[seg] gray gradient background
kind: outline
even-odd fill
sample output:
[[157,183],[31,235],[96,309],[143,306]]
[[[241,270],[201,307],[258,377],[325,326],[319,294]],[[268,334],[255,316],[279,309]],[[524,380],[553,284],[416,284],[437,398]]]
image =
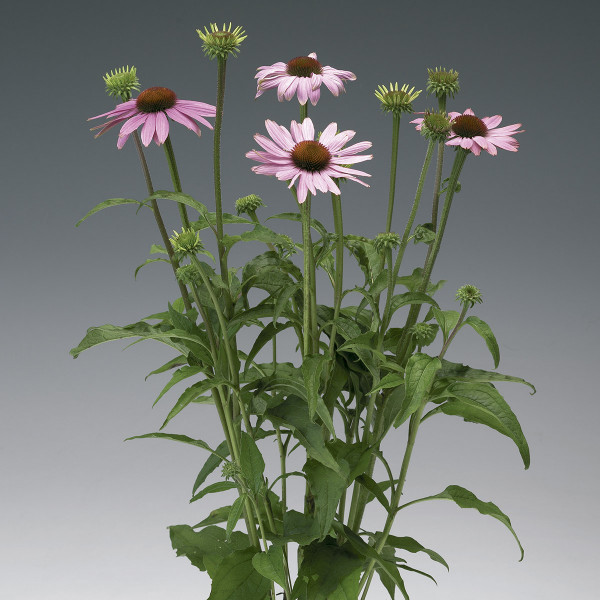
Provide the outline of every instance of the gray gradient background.
[[[159,263],[132,275],[158,237],[149,210],[136,216],[130,206],[106,210],[76,229],[73,223],[95,204],[109,197],[145,197],[145,189],[132,142],[117,152],[115,131],[94,141],[85,118],[113,108],[100,80],[106,69],[135,63],[144,86],[165,85],[184,98],[215,102],[215,64],[203,58],[195,29],[215,20],[243,24],[248,34],[241,57],[230,61],[223,136],[223,203],[231,211],[236,197],[259,192],[268,205],[264,215],[293,209],[292,196],[273,178],[254,176],[244,155],[267,117],[286,124],[298,115],[296,102],[278,104],[273,91],[254,101],[256,67],[316,50],[325,64],[354,71],[358,77],[338,100],[325,91],[316,110],[310,110],[319,130],[333,120],[373,143],[371,189],[347,184],[343,200],[346,231],[372,236],[381,230],[386,206],[391,118],[380,113],[372,91],[378,84],[396,80],[424,87],[426,67],[442,65],[460,70],[462,93],[449,109],[473,108],[479,115],[503,114],[505,124],[524,123],[520,152],[468,158],[435,274],[449,281],[438,297],[450,309],[457,286],[471,282],[481,287],[486,300],[476,313],[492,325],[503,350],[500,371],[523,376],[538,385],[535,397],[518,385],[499,386],[519,418],[532,448],[532,469],[524,471],[514,444],[495,432],[445,416],[427,422],[418,438],[406,490],[407,500],[439,492],[450,484],[460,484],[500,506],[510,517],[527,551],[522,564],[510,534],[496,521],[442,502],[419,504],[400,515],[394,532],[415,537],[447,558],[451,572],[415,556],[412,564],[430,570],[440,585],[407,573],[407,586],[414,600],[597,599],[593,569],[598,557],[598,400],[595,386],[598,364],[598,176],[591,168],[598,156],[598,11],[591,2],[254,2],[24,2],[5,9],[3,22],[2,215],[0,222],[0,303],[3,318],[1,343],[0,496],[0,597],[10,600],[114,600],[207,598],[209,579],[171,551],[166,526],[200,521],[218,500],[188,505],[188,493],[206,454],[196,449],[155,439],[122,443],[123,438],[156,430],[177,396],[173,391],[152,411],[151,405],[167,377],[143,378],[173,354],[160,344],[140,344],[121,354],[122,343],[104,344],[74,360],[67,354],[91,325],[129,323],[163,308],[177,294],[168,267]],[[172,136],[185,190],[211,205],[212,134],[207,130],[199,140],[176,124]],[[403,227],[426,145],[404,120],[402,126],[396,227]],[[210,406],[192,407],[172,422],[169,430],[220,442],[219,428]],[[486,369],[492,363],[479,337],[465,330],[450,350],[449,358]],[[170,187],[162,150],[153,145],[147,152],[157,188]],[[403,429],[385,443],[397,469],[405,438]],[[323,195],[313,203],[316,216],[331,225],[330,200]],[[405,263],[416,267],[422,261],[422,247],[411,248]],[[366,525],[380,528],[384,514],[374,509]],[[171,229],[176,225],[176,211],[164,206]],[[432,104],[424,95],[414,104],[418,111]],[[348,285],[360,275],[352,266],[345,277]],[[298,230],[281,222],[281,229],[298,237]],[[239,265],[244,256],[238,250],[231,262]],[[262,446],[274,458],[271,442]]]

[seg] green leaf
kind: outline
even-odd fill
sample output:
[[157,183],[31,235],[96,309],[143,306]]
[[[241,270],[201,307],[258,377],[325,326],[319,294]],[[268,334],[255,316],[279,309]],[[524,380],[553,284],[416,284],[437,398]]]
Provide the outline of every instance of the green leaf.
[[186,365],[186,356],[181,355],[172,359],[160,367],[155,370],[151,372],[145,377],[145,381],[152,375],[159,374],[170,370],[174,368]]
[[168,199],[188,206],[196,210],[199,214],[204,215],[207,213],[207,207],[203,204],[199,202],[189,195],[181,192],[175,192],[164,190],[158,190],[147,198],[147,200],[152,199]]
[[235,552],[226,557],[221,561],[213,578],[211,592],[208,600],[264,600],[269,592],[269,581],[253,568],[253,558],[256,553],[256,549],[252,548]]
[[449,310],[443,311],[436,307],[432,307],[432,312],[442,330],[444,343],[447,341],[449,335],[456,325],[460,317],[460,313],[453,310]]
[[[216,212],[205,212],[199,220],[194,223],[194,228],[199,231],[211,227],[215,228],[217,223]],[[253,224],[253,221],[246,218],[228,213],[222,213],[222,220],[223,224]]]
[[315,508],[314,514],[319,526],[320,537],[324,538],[329,532],[336,513],[339,502],[347,487],[347,477],[349,473],[348,464],[344,460],[339,460],[342,475],[313,459],[309,459],[303,467],[304,472],[306,473]]
[[413,501],[399,508],[399,510],[413,504],[425,501],[439,499],[454,501],[460,508],[472,508],[478,510],[481,514],[490,516],[498,520],[508,528],[515,538],[521,552],[520,561],[523,560],[524,554],[523,548],[511,524],[509,517],[505,514],[492,502],[484,502],[480,500],[471,492],[464,488],[454,485],[447,487],[444,491],[436,495],[423,498]]
[[203,367],[195,366],[184,366],[176,371],[160,393],[154,402],[153,406],[157,404],[159,400],[163,397],[165,393],[171,389],[174,385],[183,380],[189,377],[197,374],[203,372]]
[[532,384],[521,378],[490,371],[475,369],[463,364],[450,362],[442,358],[442,368],[436,373],[436,378],[440,380],[448,379],[449,380],[459,380],[481,382],[503,381],[519,383],[529,386],[532,390],[531,395],[535,394],[536,390]]
[[[127,441],[135,439],[154,438],[161,439],[166,439],[192,445],[203,449],[218,456],[217,452],[210,447],[204,440],[193,439],[185,435],[155,432],[127,438],[123,441]],[[222,456],[220,458],[225,459]]]
[[283,514],[283,538],[279,543],[286,543],[289,541],[297,543],[301,546],[306,546],[316,539],[320,537],[319,530],[319,526],[316,520],[312,517],[296,511],[290,510]]
[[159,254],[168,255],[167,251],[166,250],[162,245],[158,244],[152,244],[150,250],[149,254]]
[[470,316],[464,320],[464,324],[470,325],[484,340],[494,360],[494,367],[497,368],[500,360],[500,353],[498,344],[492,331],[488,324],[476,316]]
[[310,456],[338,473],[340,468],[326,446],[323,438],[322,427],[311,421],[308,412],[307,404],[300,398],[296,396],[292,396],[277,406],[269,408],[264,415],[276,425],[283,425],[292,429],[295,437],[306,449]]
[[306,390],[309,414],[309,418],[314,421],[317,409],[317,403],[320,398],[319,391],[321,380],[321,375],[323,368],[327,362],[327,357],[324,355],[308,355],[303,358],[301,369]]
[[356,481],[362,485],[367,490],[376,497],[389,514],[390,511],[390,505],[385,495],[377,483],[369,476],[365,472],[356,478]]
[[382,389],[395,388],[401,385],[404,385],[405,380],[404,375],[397,373],[389,373],[380,380],[378,385],[371,390],[369,394],[373,393]]
[[392,315],[401,307],[414,304],[430,304],[437,308],[438,306],[437,302],[430,296],[422,292],[408,292],[398,295],[396,295],[392,298],[390,311],[390,315]]
[[492,384],[471,382],[455,382],[449,388],[450,393],[454,396],[439,407],[442,412],[449,415],[454,415],[463,417],[465,421],[482,424],[492,428],[513,440],[519,450],[526,469],[530,466],[530,455],[528,445],[518,420],[507,403]]
[[227,522],[232,506],[231,505],[222,507],[212,510],[208,517],[207,517],[200,522],[194,526],[194,529],[198,528],[217,524]]
[[435,378],[436,373],[441,366],[440,358],[432,357],[422,353],[416,353],[410,357],[406,366],[405,373],[405,397],[403,407],[394,424],[396,428],[415,412],[421,405],[427,401],[429,392]]
[[237,484],[233,482],[224,481],[220,481],[212,484],[208,486],[196,494],[191,498],[189,502],[191,503],[196,501],[208,494],[221,492],[226,491],[237,488]]
[[[447,563],[438,553],[423,546],[411,537],[400,537],[389,535],[386,540],[386,544],[398,549],[407,551],[413,553],[422,552],[428,555],[432,560],[441,564],[449,571],[449,567]],[[378,539],[378,533],[374,538]]]
[[252,437],[247,432],[241,432],[240,465],[244,479],[249,488],[256,494],[260,492],[263,485],[263,476],[265,464],[261,453]]
[[138,273],[141,268],[151,263],[158,262],[164,262],[169,264],[170,262],[169,260],[161,258],[157,258],[153,259],[148,259],[143,263],[136,268],[134,274],[134,279],[136,279]]
[[[302,218],[300,214],[296,213],[287,212],[285,213],[281,213],[271,216],[266,220],[275,219],[280,219],[289,220],[297,222],[301,222]],[[325,227],[317,220],[311,217],[311,227],[317,231],[321,236],[326,236],[328,233]]]
[[227,520],[226,531],[226,539],[229,540],[234,528],[241,517],[243,512],[244,504],[247,495],[243,494],[237,497],[231,507],[228,516]]
[[215,451],[215,454],[210,454],[198,475],[195,481],[192,491],[192,495],[194,495],[200,486],[205,482],[207,478],[221,463],[224,459],[220,457],[229,457],[229,447],[226,440],[219,445]]
[[272,545],[267,552],[260,552],[254,555],[252,559],[252,564],[255,570],[264,577],[275,582],[283,588],[287,585],[286,575],[285,575],[283,551],[282,547]]
[[292,326],[292,323],[289,321],[285,323],[275,324],[272,322],[267,324],[258,335],[245,361],[246,368],[248,368],[258,353],[273,337]]
[[137,204],[140,208],[143,206],[147,206],[146,204],[137,200],[124,198],[113,198],[100,203],[93,208],[83,217],[77,222],[75,226],[77,227],[90,216],[104,209],[109,207],[127,204]]

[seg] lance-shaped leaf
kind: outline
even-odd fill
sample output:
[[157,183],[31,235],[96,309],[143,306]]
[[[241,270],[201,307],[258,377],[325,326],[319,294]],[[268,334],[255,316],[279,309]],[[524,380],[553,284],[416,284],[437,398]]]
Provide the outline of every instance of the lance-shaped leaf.
[[276,324],[272,322],[267,324],[261,331],[257,337],[245,361],[246,370],[250,365],[258,353],[274,336],[292,326],[292,322],[288,322]]
[[411,304],[430,304],[435,307],[439,307],[437,303],[431,296],[422,292],[407,292],[402,294],[394,296],[391,302],[390,315],[392,315],[401,307]]
[[532,389],[531,396],[536,392],[535,386],[529,382],[519,377],[472,368],[467,365],[452,362],[442,359],[442,366],[436,375],[436,379],[442,380],[446,379],[451,380],[460,380],[476,382],[485,382],[502,381],[520,383],[528,386]]
[[364,473],[355,479],[359,483],[375,497],[376,497],[381,504],[386,510],[388,512],[390,512],[390,504],[378,483],[377,483],[369,476],[365,473]]
[[490,516],[498,520],[506,526],[512,534],[517,542],[521,553],[520,562],[524,558],[524,550],[511,524],[509,517],[505,514],[492,502],[484,502],[480,500],[470,491],[462,487],[456,485],[452,485],[447,487],[444,491],[436,495],[431,496],[412,501],[400,507],[399,510],[411,505],[425,501],[439,499],[452,501],[462,508],[472,508],[478,510],[481,514]]
[[143,202],[137,200],[125,198],[113,198],[102,202],[98,204],[93,208],[83,217],[76,223],[76,228],[84,221],[92,215],[104,209],[109,207],[127,204],[136,204],[140,207],[138,209],[144,206],[150,207]]
[[138,278],[137,277],[138,272],[145,266],[149,264],[157,262],[161,262],[170,263],[170,261],[166,259],[162,258],[155,258],[153,259],[148,259],[143,263],[136,268],[134,274],[134,279]]
[[252,563],[256,571],[266,578],[275,582],[283,588],[285,588],[287,584],[284,566],[283,547],[274,545],[269,548],[267,552],[260,552],[254,555],[252,559]]
[[442,331],[444,343],[446,342],[450,333],[454,328],[458,322],[460,316],[459,312],[452,310],[443,311],[438,308],[432,306],[431,310]]
[[160,393],[154,402],[153,406],[157,404],[160,399],[175,385],[181,381],[187,378],[195,375],[204,371],[204,367],[194,366],[184,366],[176,371]]
[[518,448],[526,469],[529,467],[530,461],[529,447],[517,418],[509,406],[494,386],[488,383],[457,382],[448,387],[450,393],[455,397],[450,399],[439,407],[440,411],[446,414],[460,416],[466,421],[486,425],[492,428],[513,440]]
[[[185,435],[156,432],[126,438],[125,441],[136,439],[152,438],[163,439],[180,442],[199,447],[213,454],[218,455],[216,451],[211,448],[207,443],[202,440],[197,439],[193,439]],[[225,458],[221,456],[220,458]]]
[[260,493],[263,483],[263,475],[265,467],[265,463],[261,453],[252,437],[247,432],[241,432],[240,467],[244,478],[248,487],[256,494]]
[[227,491],[238,487],[234,482],[223,481],[219,481],[212,484],[204,488],[192,497],[189,502],[191,503],[196,501],[209,494],[214,493],[218,493],[223,491]]
[[466,324],[472,327],[484,340],[494,360],[494,367],[497,368],[500,360],[500,353],[497,341],[491,329],[487,323],[475,316],[470,316],[464,321],[463,326]]
[[[386,544],[395,548],[413,553],[422,552],[428,555],[432,560],[441,564],[449,571],[449,567],[447,563],[438,553],[423,546],[411,537],[399,537],[389,534],[386,540]],[[380,534],[379,533],[375,535],[376,540]]]
[[441,362],[439,358],[430,356],[422,353],[416,353],[410,357],[406,366],[404,379],[405,383],[405,393],[404,402],[400,413],[393,425],[397,427],[413,414],[422,404],[426,402],[437,371],[441,366]]
[[305,386],[310,419],[314,421],[317,408],[317,404],[319,397],[319,389],[321,381],[321,374],[324,366],[327,362],[327,357],[324,355],[307,355],[303,359],[301,368]]
[[234,528],[241,517],[243,512],[244,505],[246,498],[246,494],[241,494],[234,502],[231,506],[231,508],[228,515],[226,529],[226,539],[229,540]]
[[186,205],[192,208],[202,215],[207,214],[207,207],[203,204],[199,202],[189,195],[181,192],[176,192],[164,190],[158,190],[147,198],[149,199],[166,199],[178,202],[178,203]]
[[[268,220],[273,219],[281,219],[299,222],[302,220],[302,216],[298,213],[286,212],[288,213],[281,213],[268,217],[267,221]],[[321,222],[314,218],[311,218],[311,227],[317,231],[321,236],[327,236],[328,232]]]
[[211,594],[207,600],[265,600],[269,590],[269,580],[255,570],[252,562],[257,549],[251,548],[235,552],[225,557],[220,563],[212,580]]

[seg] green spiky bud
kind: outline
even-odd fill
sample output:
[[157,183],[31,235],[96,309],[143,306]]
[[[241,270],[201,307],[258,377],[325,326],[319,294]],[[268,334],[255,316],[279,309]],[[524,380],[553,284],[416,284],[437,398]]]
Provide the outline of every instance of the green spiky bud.
[[381,101],[381,107],[384,112],[390,112],[399,115],[404,112],[413,113],[412,103],[421,93],[422,90],[416,90],[413,86],[410,90],[407,83],[399,87],[397,82],[394,84],[390,83],[389,91],[387,86],[379,85],[374,95]]
[[378,253],[383,253],[390,249],[397,248],[400,244],[400,237],[398,233],[392,232],[387,232],[378,234],[373,241],[373,245],[375,249]]
[[254,194],[250,194],[250,195],[237,199],[235,203],[236,210],[238,215],[244,213],[249,214],[255,212],[260,206],[265,206],[261,198]]
[[227,480],[232,479],[237,479],[240,474],[241,474],[241,470],[239,466],[234,462],[226,461],[223,465],[221,473],[223,477]]
[[433,342],[437,334],[437,328],[433,325],[428,323],[420,322],[422,323],[417,323],[410,328],[410,332],[413,336],[413,338],[419,346],[427,346]]
[[422,122],[420,131],[423,136],[430,140],[437,142],[445,142],[451,130],[451,122],[448,116],[445,112],[427,111]]
[[193,256],[204,248],[199,236],[198,232],[191,228],[189,229],[182,228],[181,233],[174,231],[174,235],[169,240],[171,243],[175,252],[178,257]]
[[183,266],[179,267],[176,272],[176,276],[178,280],[185,285],[195,285],[201,282],[201,278],[200,274],[197,269],[193,264]]
[[296,253],[296,247],[294,242],[291,237],[285,234],[279,234],[278,241],[274,243],[274,246],[282,252],[286,256]]
[[415,244],[421,242],[429,245],[435,240],[436,234],[433,228],[433,223],[424,223],[426,224],[419,225],[415,228],[413,236],[413,240]]
[[468,304],[469,307],[473,307],[475,303],[482,303],[482,296],[481,292],[477,287],[473,285],[467,284],[459,288],[456,294],[456,299],[464,306]]
[[103,77],[106,88],[106,92],[111,96],[119,96],[123,102],[130,100],[132,95],[132,91],[139,91],[139,81],[136,72],[136,68],[127,66],[107,72]]
[[434,69],[427,69],[428,75],[428,81],[426,89],[428,94],[433,94],[438,98],[442,98],[449,97],[453,98],[460,88],[458,79],[459,73],[453,69],[447,70],[441,67],[437,67]]
[[203,43],[202,47],[204,52],[211,60],[215,58],[226,58],[230,54],[235,57],[239,52],[239,47],[242,41],[247,37],[244,30],[238,26],[232,31],[232,23],[227,27],[225,23],[220,30],[216,23],[210,23],[210,32],[205,26],[204,31],[198,29],[196,30]]

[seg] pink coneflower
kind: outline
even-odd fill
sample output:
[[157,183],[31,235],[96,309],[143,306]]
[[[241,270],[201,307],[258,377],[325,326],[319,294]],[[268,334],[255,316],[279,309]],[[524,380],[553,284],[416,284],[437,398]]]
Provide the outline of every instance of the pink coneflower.
[[355,74],[349,71],[335,69],[329,66],[322,66],[318,60],[316,53],[311,53],[307,56],[299,56],[286,63],[278,62],[272,65],[259,67],[256,77],[258,79],[256,99],[267,89],[277,87],[278,101],[289,100],[297,93],[298,100],[303,106],[309,98],[313,106],[317,104],[320,97],[320,87],[322,83],[329,89],[334,96],[338,96],[340,92],[345,91],[343,80],[356,80]]
[[[525,130],[518,130],[521,124],[516,124],[500,128],[496,128],[501,122],[503,118],[499,115],[489,117],[479,118],[474,115],[472,109],[468,108],[464,113],[452,112],[448,113],[452,125],[450,135],[446,145],[453,146],[459,146],[472,152],[475,156],[479,156],[481,150],[485,150],[491,155],[497,155],[497,147],[514,152],[518,151],[519,143],[512,136]],[[418,118],[410,122],[417,124],[416,129],[420,131],[424,118]]]
[[303,204],[309,191],[313,194],[318,190],[325,193],[329,191],[339,195],[340,190],[332,178],[345,178],[369,187],[366,183],[359,180],[357,176],[371,176],[367,173],[349,168],[347,165],[372,159],[372,155],[358,155],[358,153],[371,147],[371,142],[360,142],[348,147],[343,146],[354,137],[355,132],[349,130],[337,133],[337,123],[330,123],[321,134],[318,141],[314,141],[314,127],[310,118],[305,118],[302,125],[292,120],[290,130],[270,120],[265,121],[266,128],[272,139],[259,134],[254,135],[255,140],[265,151],[251,150],[246,156],[263,164],[251,168],[256,173],[275,176],[282,181],[289,181],[290,188],[297,182],[298,201]]
[[214,117],[216,113],[216,107],[205,103],[178,99],[173,91],[164,87],[151,87],[141,92],[138,97],[118,105],[112,111],[93,117],[88,120],[104,117],[111,120],[92,129],[100,129],[95,137],[99,136],[118,124],[124,122],[119,133],[117,147],[121,150],[131,133],[143,125],[141,136],[142,143],[147,147],[153,139],[159,145],[163,144],[169,134],[169,122],[167,116],[180,123],[197,134],[202,134],[195,120],[211,129],[214,127],[203,117]]

